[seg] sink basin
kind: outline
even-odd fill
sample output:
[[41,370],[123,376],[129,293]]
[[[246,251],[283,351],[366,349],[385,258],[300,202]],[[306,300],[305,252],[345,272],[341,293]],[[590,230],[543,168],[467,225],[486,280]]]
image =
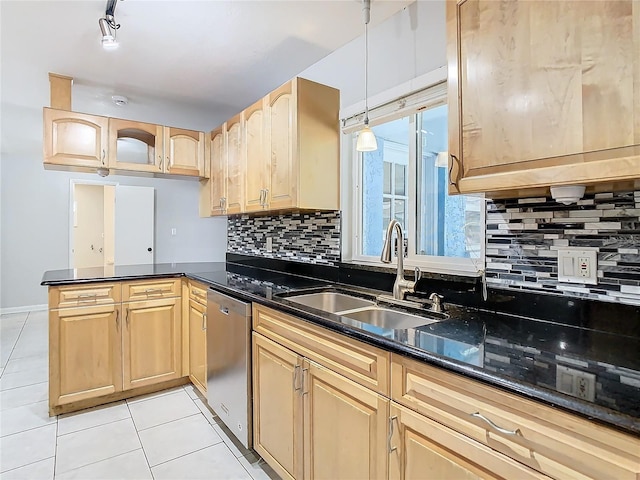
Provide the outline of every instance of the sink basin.
[[319,292],[317,293],[305,294],[286,297],[287,300],[313,308],[332,313],[340,312],[374,306],[375,302],[358,297],[336,292]]
[[440,319],[417,316],[409,313],[377,307],[370,307],[355,311],[343,313],[343,316],[360,322],[369,324],[378,327],[386,329],[407,329],[434,323],[440,321]]

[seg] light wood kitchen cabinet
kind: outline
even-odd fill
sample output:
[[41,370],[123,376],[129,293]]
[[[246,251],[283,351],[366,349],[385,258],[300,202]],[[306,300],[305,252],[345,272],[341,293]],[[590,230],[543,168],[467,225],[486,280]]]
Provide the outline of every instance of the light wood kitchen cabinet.
[[[392,400],[409,408],[462,435],[475,445],[482,445],[525,466],[554,478],[637,479],[640,475],[640,439],[541,404],[421,362],[392,354]],[[506,478],[520,478],[517,474]]]
[[316,363],[305,360],[302,367],[302,390],[304,418],[304,462],[306,479],[366,479],[387,478],[387,423],[389,408],[389,400],[373,391],[354,382]]
[[49,396],[50,412],[55,407],[99,396],[111,394],[122,390],[121,320],[119,304],[111,303],[73,308],[52,309],[49,313]]
[[387,437],[388,399],[288,349],[259,334],[253,333],[254,432],[254,449],[284,478],[385,478],[387,469],[386,443]]
[[204,154],[205,150],[204,146],[205,142],[204,133],[202,132],[171,127],[164,127],[164,171],[168,174],[201,177],[205,177]]
[[500,454],[477,442],[407,408],[392,402],[390,410],[389,461],[389,480],[436,479],[472,480],[489,479],[548,479],[548,477]]
[[226,141],[226,196],[225,209],[227,214],[242,213],[244,204],[244,177],[246,172],[244,170],[243,143],[244,139],[243,122],[242,113],[234,117],[227,122]]
[[339,110],[339,90],[301,78],[295,78],[269,94],[267,98],[266,134],[269,158],[269,168],[266,172],[268,181],[263,188],[267,189],[266,208],[272,210],[292,208],[335,210],[339,209],[340,159],[339,147],[340,139],[338,114]]
[[123,348],[123,386],[125,390],[178,378],[182,376],[181,335],[181,317],[180,312],[181,298],[172,298],[126,303],[122,305],[124,320],[122,348]]
[[268,183],[270,162],[268,160],[268,154],[266,149],[265,128],[265,102],[263,98],[243,111],[244,134],[243,151],[245,162],[244,166],[245,176],[245,195],[243,209],[244,213],[266,209],[266,197],[268,193]]
[[64,166],[93,169],[107,166],[108,130],[108,118],[104,117],[48,108],[44,108],[44,134],[43,143],[45,167]]
[[188,344],[189,366],[189,376],[192,382],[200,391],[204,395],[206,395],[207,387],[206,373],[207,369],[206,335],[207,309],[207,289],[195,282],[189,280],[188,309],[188,321],[189,325],[188,332],[189,340]]
[[302,415],[303,401],[300,392],[301,372],[303,357],[261,335],[253,333],[253,404],[254,448],[283,479],[303,478],[303,430]]
[[[340,172],[339,149],[340,139],[338,113],[339,109],[339,90],[297,77],[283,85],[230,120],[223,126],[226,133],[226,150],[222,154],[222,159],[226,154],[226,214],[260,211],[302,209],[339,210],[339,186]],[[200,216],[220,215],[221,209],[216,209],[220,195],[201,191]],[[211,172],[224,171],[219,165],[224,163],[216,152],[221,152],[221,147],[214,147],[212,139]],[[220,187],[211,183],[203,184],[203,189],[214,191]]]
[[447,4],[449,117],[450,192],[485,192],[490,196],[527,195],[534,189],[557,185],[607,183],[613,188],[636,180],[640,175],[640,5],[632,0],[609,2],[579,2],[491,0],[449,0]]
[[164,146],[164,138],[163,127],[158,125],[113,118],[109,118],[109,143],[108,166],[113,169],[160,173],[164,171],[164,160],[163,156]]
[[199,211],[201,217],[217,216],[226,214],[226,186],[227,170],[226,137],[227,123],[214,130],[210,134],[209,161],[210,169],[209,178],[205,181],[201,181],[200,196],[200,204]]
[[375,348],[350,339],[333,337],[332,333],[294,317],[254,303],[253,307],[254,447],[281,476],[288,478],[385,478],[387,470],[386,444],[389,399],[369,387],[388,387],[388,364]]

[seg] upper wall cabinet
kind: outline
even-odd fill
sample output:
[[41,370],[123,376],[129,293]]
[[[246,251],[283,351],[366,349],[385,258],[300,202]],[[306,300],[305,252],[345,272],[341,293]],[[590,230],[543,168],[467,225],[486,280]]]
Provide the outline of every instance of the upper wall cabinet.
[[[226,154],[226,174],[219,166],[225,163],[216,156],[216,148],[211,148],[211,177],[226,175],[226,210],[215,209],[217,195],[201,191],[201,199],[210,198],[212,203],[201,202],[201,215],[228,214],[261,211],[293,209],[339,210],[339,185],[340,173],[339,150],[339,90],[300,78],[294,78],[226,123]],[[220,188],[213,182],[205,182],[202,189]],[[235,207],[240,199],[239,208]]]
[[138,172],[199,177],[205,177],[205,138],[203,132],[180,129],[122,119],[110,118],[48,108],[44,108],[44,167],[57,167],[91,172],[100,167],[108,168],[120,173]]
[[226,175],[227,166],[226,143],[226,123],[211,132],[208,153],[208,158],[205,158],[205,167],[208,163],[211,171],[216,173],[213,175],[209,174],[209,179],[203,182],[200,191],[200,215],[204,217],[222,215],[226,214]]
[[182,129],[170,127],[164,127],[164,138],[165,172],[178,175],[199,176],[204,177],[204,147],[205,141],[203,132]]
[[108,161],[107,156],[107,146],[108,118],[48,108],[44,108],[44,166],[65,166],[96,168],[105,167]]
[[450,122],[449,139],[451,193],[486,192],[489,196],[524,195],[525,189],[567,184],[622,183],[640,178],[640,2],[630,0],[599,2],[575,2],[507,0],[447,0],[447,12]]
[[163,127],[158,125],[112,118],[109,121],[109,167],[117,169],[158,173],[163,173]]

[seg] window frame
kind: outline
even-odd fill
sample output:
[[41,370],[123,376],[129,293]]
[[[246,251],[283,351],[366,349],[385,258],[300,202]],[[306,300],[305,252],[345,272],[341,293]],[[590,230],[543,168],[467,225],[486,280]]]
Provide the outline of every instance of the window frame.
[[[417,99],[408,108],[402,99],[384,103],[379,107],[370,110],[370,124],[373,126],[409,116],[409,156],[407,170],[408,180],[406,229],[405,233],[408,243],[408,254],[404,259],[404,266],[409,269],[417,267],[427,272],[472,276],[482,276],[485,266],[486,233],[484,226],[486,222],[486,208],[484,208],[484,195],[471,195],[480,199],[480,229],[481,235],[479,258],[472,258],[420,255],[416,254],[417,200],[417,158],[417,122],[420,111],[441,106],[447,104],[446,82],[438,83],[408,94],[407,97]],[[342,261],[348,263],[381,266],[395,271],[398,259],[394,256],[391,264],[382,263],[378,256],[364,255],[360,253],[363,224],[363,206],[361,190],[363,153],[356,151],[356,131],[364,124],[359,119],[360,115],[355,115],[343,120],[342,157],[345,161],[343,186]],[[394,110],[393,104],[398,105]]]

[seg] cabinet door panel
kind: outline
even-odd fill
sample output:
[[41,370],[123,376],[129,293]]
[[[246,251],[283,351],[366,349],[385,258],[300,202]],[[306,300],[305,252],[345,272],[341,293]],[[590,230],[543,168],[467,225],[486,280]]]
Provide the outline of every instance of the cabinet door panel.
[[452,160],[453,191],[472,192],[484,191],[495,197],[501,189],[515,193],[521,189],[574,183],[619,182],[636,179],[640,173],[640,79],[640,57],[637,53],[640,35],[640,5],[631,0],[604,2],[586,2],[466,0],[462,2],[449,1],[447,7],[450,104],[450,151],[458,160]]
[[245,151],[245,200],[244,211],[251,211],[261,210],[265,208],[265,203],[263,193],[268,187],[267,180],[269,173],[269,165],[267,159],[267,153],[265,147],[265,133],[263,101],[261,100],[244,111],[245,139],[244,143]]
[[191,379],[196,386],[204,394],[206,394],[206,307],[193,300],[189,300],[189,370]]
[[254,332],[253,337],[253,379],[254,401],[254,448],[282,478],[302,478],[303,471],[302,458],[302,398],[299,392],[300,384],[302,379],[301,372],[302,357]]
[[120,325],[119,310],[115,304],[90,307],[73,308],[50,311],[50,324],[49,328],[50,342],[50,405],[55,406],[122,391]]
[[386,478],[387,466],[386,444],[388,409],[389,401],[380,395],[313,362],[305,361],[304,373],[305,451],[305,479],[363,479]]
[[288,83],[269,95],[268,125],[271,168],[269,197],[270,209],[291,207],[296,205],[296,189],[297,181],[295,169],[296,153],[293,146],[297,144],[296,119],[296,102],[292,90],[293,81]]
[[164,149],[165,161],[165,172],[178,175],[197,176],[204,176],[204,133],[200,132],[169,127],[165,127],[164,131],[165,145]]
[[244,164],[242,143],[243,141],[243,131],[240,114],[228,122],[228,128],[226,137],[227,149],[227,168],[226,189],[227,193],[226,210],[227,214],[241,213],[244,205]]
[[181,337],[180,310],[181,300],[177,298],[122,304],[125,318],[125,326],[123,338],[124,364],[124,389],[128,389],[160,382],[181,377]]
[[163,127],[158,125],[119,119],[109,118],[109,167],[124,170],[140,171],[158,173],[162,172],[163,158]]
[[226,126],[211,133],[211,160],[210,187],[210,193],[211,215],[224,215],[226,212],[226,183],[227,169],[226,146]]
[[107,142],[108,118],[46,108],[44,108],[44,164],[52,164],[85,167],[102,167],[107,165]]
[[422,478],[427,479],[454,479],[458,480],[493,479],[519,479],[550,478],[502,455],[471,439],[408,409],[391,402],[390,417],[393,430],[389,444],[392,450],[389,454],[389,478],[393,480]]

